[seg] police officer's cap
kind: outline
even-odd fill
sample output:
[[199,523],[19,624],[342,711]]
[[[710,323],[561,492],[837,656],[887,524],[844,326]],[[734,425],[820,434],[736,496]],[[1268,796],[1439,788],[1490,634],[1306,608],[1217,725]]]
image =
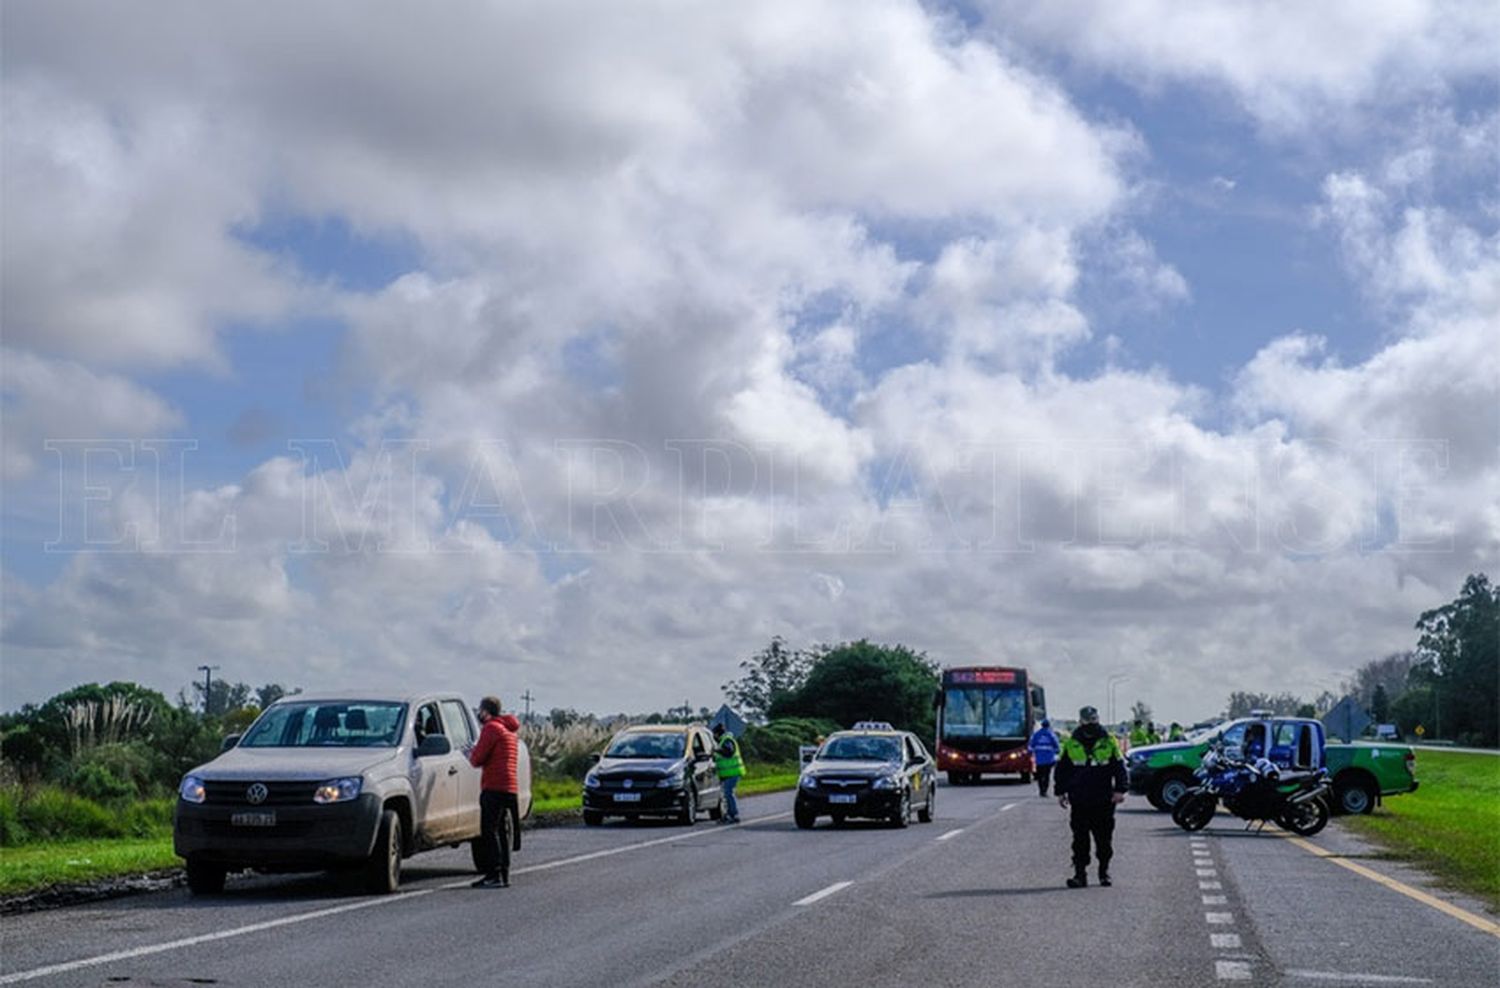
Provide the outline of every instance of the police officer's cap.
[[1097,723],[1099,719],[1099,715],[1097,709],[1092,706],[1085,706],[1079,709],[1079,720],[1084,723]]

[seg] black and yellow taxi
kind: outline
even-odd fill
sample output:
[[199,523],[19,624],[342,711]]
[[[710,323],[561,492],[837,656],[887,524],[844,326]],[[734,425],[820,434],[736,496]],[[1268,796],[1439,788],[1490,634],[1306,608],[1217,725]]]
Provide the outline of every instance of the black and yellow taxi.
[[883,820],[896,827],[907,827],[914,811],[920,822],[932,822],[935,806],[936,764],[916,735],[882,722],[861,722],[850,729],[829,735],[802,771],[794,807],[794,818],[798,828],[811,829],[819,816],[829,816],[836,826],[851,818]]
[[722,816],[722,790],[714,763],[712,734],[700,724],[656,724],[629,727],[616,734],[585,778],[583,793],[583,818],[586,825],[597,826],[610,816],[634,819],[645,817],[666,817],[691,826],[702,811],[715,821]]

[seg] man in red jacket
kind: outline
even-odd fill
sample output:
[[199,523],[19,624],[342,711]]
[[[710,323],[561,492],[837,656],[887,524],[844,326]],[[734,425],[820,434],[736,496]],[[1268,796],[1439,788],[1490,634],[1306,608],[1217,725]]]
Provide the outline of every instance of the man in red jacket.
[[468,755],[471,765],[482,770],[480,802],[481,832],[476,845],[477,856],[482,865],[484,875],[471,884],[476,888],[503,888],[509,886],[511,846],[503,831],[503,821],[508,817],[517,824],[519,818],[517,770],[519,721],[512,715],[502,714],[499,697],[487,696],[480,703],[478,715],[481,725],[480,736]]

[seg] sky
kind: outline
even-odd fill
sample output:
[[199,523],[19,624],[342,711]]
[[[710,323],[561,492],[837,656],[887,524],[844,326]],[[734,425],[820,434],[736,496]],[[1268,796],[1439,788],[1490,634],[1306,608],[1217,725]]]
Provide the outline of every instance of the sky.
[[912,646],[944,665],[1025,664],[1048,688],[1053,709],[1142,700],[1166,720],[1212,716],[1234,689],[1318,695],[1367,661],[1415,645],[1414,620],[1500,561],[1500,23],[1485,0],[1230,4],[1032,2],[489,3],[85,3],[10,0],[1,7],[0,256],[0,708],[38,701],[82,681],[134,680],[175,696],[209,664],[225,679],[318,689],[440,687],[603,713],[717,704],[740,663],[778,634],[796,648],[863,638]]

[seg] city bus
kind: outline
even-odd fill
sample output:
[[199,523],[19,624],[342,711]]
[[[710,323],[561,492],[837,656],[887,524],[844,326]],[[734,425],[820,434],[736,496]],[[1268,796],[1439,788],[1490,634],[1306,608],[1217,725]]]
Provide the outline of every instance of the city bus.
[[945,669],[936,699],[937,718],[936,754],[939,771],[946,772],[950,784],[976,782],[984,775],[1019,775],[1022,782],[1030,782],[1034,766],[1026,742],[1045,714],[1045,690],[1023,667],[977,666]]

